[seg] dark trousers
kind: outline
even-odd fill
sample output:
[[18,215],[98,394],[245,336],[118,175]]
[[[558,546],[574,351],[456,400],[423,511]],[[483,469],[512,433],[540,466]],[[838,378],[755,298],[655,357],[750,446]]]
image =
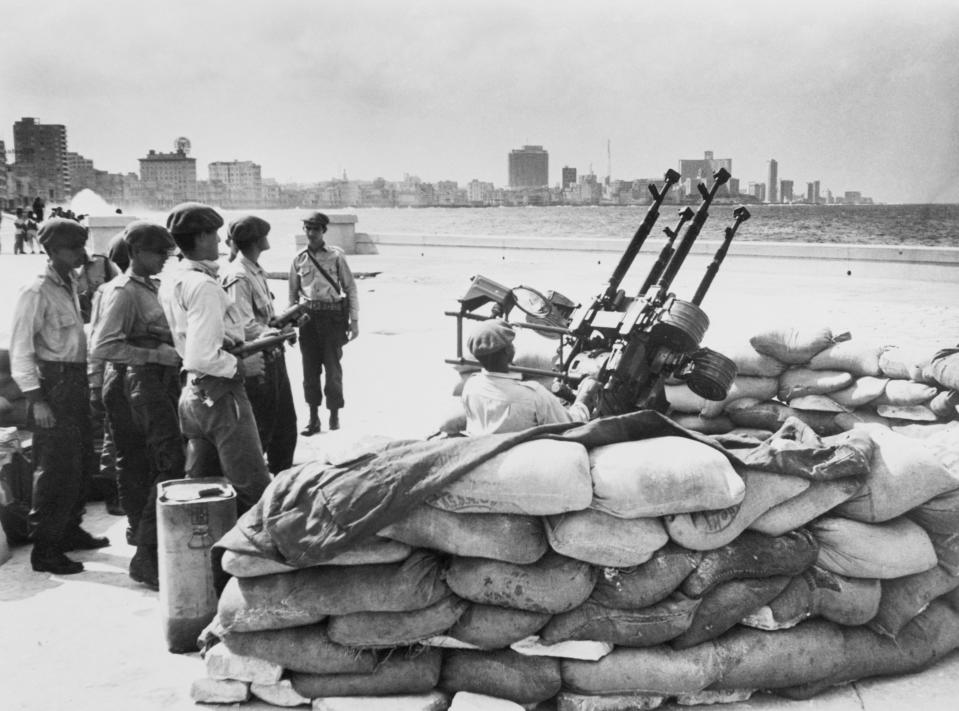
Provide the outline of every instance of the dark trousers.
[[190,478],[225,476],[236,490],[238,512],[242,513],[257,502],[270,480],[249,399],[242,383],[228,379],[206,376],[184,386],[179,399],[180,429],[187,440],[186,476]]
[[40,428],[30,419],[32,431],[35,468],[32,507],[29,516],[32,537],[37,544],[56,547],[69,532],[80,525],[85,498],[84,482],[96,466],[92,437],[86,363],[40,362],[40,395],[52,410],[56,423],[50,428]]
[[156,498],[157,484],[167,480],[183,478],[185,466],[185,448],[178,421],[179,378],[177,368],[159,365],[128,366],[109,364],[104,375],[103,398],[108,414],[107,420],[115,447],[119,497],[139,545],[157,545]]
[[[347,338],[347,316],[342,310],[311,310],[309,320],[299,328],[299,341],[303,365],[303,386],[305,399],[308,405],[315,407],[321,406],[325,393],[328,409],[333,410],[342,408],[345,404],[343,395],[342,348]],[[325,369],[325,383],[321,389],[321,377]]]
[[296,416],[292,393],[285,362],[285,351],[281,348],[264,353],[265,370],[264,375],[245,379],[244,384],[254,415],[262,447],[266,454],[269,470],[275,474],[292,466],[297,437]]

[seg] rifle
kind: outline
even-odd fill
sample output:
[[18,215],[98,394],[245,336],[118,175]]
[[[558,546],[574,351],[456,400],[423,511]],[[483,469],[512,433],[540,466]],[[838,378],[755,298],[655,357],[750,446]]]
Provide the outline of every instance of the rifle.
[[295,338],[296,334],[292,331],[288,331],[262,337],[227,348],[225,350],[238,358],[244,358],[250,355],[268,350],[282,344]]
[[309,320],[309,316],[307,304],[301,303],[292,306],[280,313],[275,315],[269,322],[270,326],[281,330],[289,326],[295,325],[299,326]]
[[717,251],[692,299],[692,304],[700,306],[716,274],[725,258],[732,240],[741,223],[749,219],[751,215],[745,206],[734,209],[734,225],[726,228],[724,240]]

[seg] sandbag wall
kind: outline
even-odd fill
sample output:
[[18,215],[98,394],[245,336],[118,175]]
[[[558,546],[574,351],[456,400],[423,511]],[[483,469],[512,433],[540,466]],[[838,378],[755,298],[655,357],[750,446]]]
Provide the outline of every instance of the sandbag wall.
[[875,422],[891,426],[950,421],[959,418],[959,349],[932,350],[919,347],[889,346],[856,340],[848,333],[835,334],[829,327],[772,330],[757,334],[745,344],[722,350],[737,363],[738,375],[725,400],[716,403],[697,396],[681,383],[667,385],[666,392],[675,420],[688,428],[712,434],[725,433],[739,427],[774,432],[789,416],[798,417],[824,435],[846,430],[860,422]]
[[703,440],[676,435],[586,448],[574,442],[539,440],[518,445],[481,465],[374,539],[323,565],[299,569],[227,551],[222,567],[233,576],[223,593],[212,632],[222,641],[206,653],[208,676],[193,687],[196,700],[236,702],[253,695],[275,704],[334,708],[338,697],[389,697],[393,708],[468,708],[456,699],[480,693],[490,709],[528,707],[555,697],[557,709],[654,708],[671,698],[685,704],[743,700],[759,689],[800,697],[859,678],[918,670],[959,645],[959,423],[940,424],[921,441],[872,423],[825,439],[792,417],[774,436],[733,456]]

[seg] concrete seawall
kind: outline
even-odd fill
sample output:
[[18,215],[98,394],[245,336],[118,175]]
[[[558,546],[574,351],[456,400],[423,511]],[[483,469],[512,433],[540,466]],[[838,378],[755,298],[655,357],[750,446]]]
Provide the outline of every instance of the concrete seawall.
[[[722,270],[736,272],[769,269],[782,273],[798,273],[811,275],[898,279],[912,281],[953,281],[959,286],[959,248],[914,246],[852,245],[825,243],[740,241],[732,244]],[[614,255],[622,253],[627,244],[626,240],[617,238],[565,238],[400,234],[396,233],[356,234],[356,247],[358,253],[405,254],[418,253],[424,256],[440,256],[449,250],[476,249],[499,251],[558,252]],[[714,240],[699,240],[690,252],[691,263],[708,264],[721,242]],[[664,242],[658,239],[650,239],[644,247],[640,256],[647,258],[658,253]]]

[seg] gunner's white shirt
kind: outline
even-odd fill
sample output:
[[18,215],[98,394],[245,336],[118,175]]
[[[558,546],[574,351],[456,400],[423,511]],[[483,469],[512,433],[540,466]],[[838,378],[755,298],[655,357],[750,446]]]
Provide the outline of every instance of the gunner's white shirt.
[[466,434],[470,436],[518,431],[539,425],[580,421],[587,422],[590,414],[584,405],[575,402],[567,411],[559,399],[536,381],[522,381],[519,373],[490,372],[485,369],[472,375],[465,383],[461,396],[467,417]]

